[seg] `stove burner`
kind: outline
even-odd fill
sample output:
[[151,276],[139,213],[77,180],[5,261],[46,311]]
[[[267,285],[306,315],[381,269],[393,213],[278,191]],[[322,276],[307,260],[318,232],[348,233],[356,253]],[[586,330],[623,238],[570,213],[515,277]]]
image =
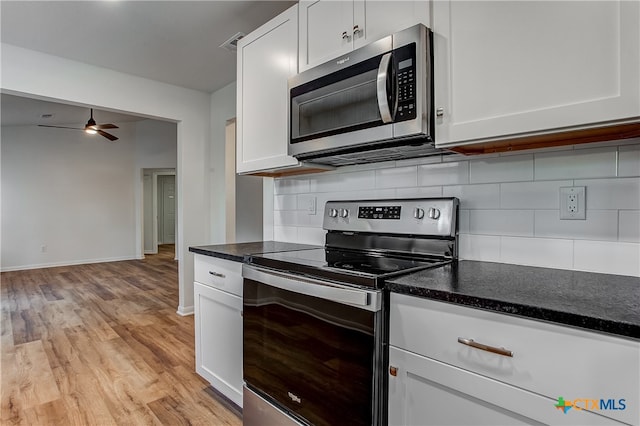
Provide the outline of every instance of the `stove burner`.
[[442,261],[442,259],[428,259],[408,258],[386,255],[387,256],[373,255],[359,252],[330,249],[326,251],[326,265],[330,268],[338,269],[347,273],[363,273],[377,276],[390,274],[428,265]]

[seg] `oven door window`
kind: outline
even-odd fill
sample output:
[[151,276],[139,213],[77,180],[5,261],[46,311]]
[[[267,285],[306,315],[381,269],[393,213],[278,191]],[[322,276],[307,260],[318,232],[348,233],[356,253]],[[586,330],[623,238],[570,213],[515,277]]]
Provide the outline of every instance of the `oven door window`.
[[243,299],[244,379],[248,386],[270,397],[286,410],[315,425],[334,425],[341,424],[358,425],[372,425],[375,344],[374,337],[376,313],[329,301],[276,288],[245,278]]

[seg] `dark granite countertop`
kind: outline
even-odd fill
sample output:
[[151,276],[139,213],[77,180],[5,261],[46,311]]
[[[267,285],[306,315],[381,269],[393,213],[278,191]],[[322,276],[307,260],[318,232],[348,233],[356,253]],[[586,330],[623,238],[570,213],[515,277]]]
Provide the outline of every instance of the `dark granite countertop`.
[[640,278],[624,276],[475,261],[461,261],[443,267],[425,270],[387,281],[387,288],[392,292],[411,295],[514,315],[553,322],[612,334],[640,339]]
[[189,247],[189,251],[195,253],[239,262],[243,262],[246,256],[254,254],[268,253],[311,249],[324,248],[321,246],[273,241],[259,241],[253,242],[214,245],[199,246]]

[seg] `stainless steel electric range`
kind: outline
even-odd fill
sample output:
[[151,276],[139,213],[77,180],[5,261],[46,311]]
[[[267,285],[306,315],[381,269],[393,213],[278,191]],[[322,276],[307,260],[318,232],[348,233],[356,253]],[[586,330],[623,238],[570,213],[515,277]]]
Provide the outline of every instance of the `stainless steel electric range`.
[[427,268],[437,267],[457,260],[458,202],[457,198],[420,198],[413,199],[330,201],[325,205],[323,227],[327,232],[324,248],[256,255],[243,268],[243,362],[244,390],[243,421],[245,425],[283,424],[344,425],[386,425],[386,371],[388,352],[388,298],[384,289],[385,279]]

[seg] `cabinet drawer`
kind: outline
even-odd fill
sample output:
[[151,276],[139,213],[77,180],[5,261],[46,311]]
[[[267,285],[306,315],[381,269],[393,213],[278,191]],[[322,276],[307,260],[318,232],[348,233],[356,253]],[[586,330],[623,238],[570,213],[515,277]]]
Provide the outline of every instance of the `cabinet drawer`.
[[220,289],[238,296],[242,296],[242,263],[201,255],[196,255],[194,262],[194,277],[196,281],[206,285]]
[[553,408],[558,399],[547,397],[531,392],[425,357],[391,346],[389,350],[389,364],[396,368],[395,375],[389,376],[389,426],[410,425],[432,426],[451,425],[473,425],[477,426],[546,424],[558,426],[621,425],[618,421],[588,412],[572,413],[565,414],[560,410]]
[[[640,417],[638,403],[640,399],[640,342],[543,322],[399,294],[391,294],[390,344],[436,360],[454,366],[555,399],[562,396],[565,401],[586,400],[614,400],[615,404],[607,409],[594,408],[598,414],[635,425]],[[472,339],[477,343],[513,351],[512,357],[497,354],[458,343],[458,338]],[[580,409],[589,402],[578,402]],[[624,400],[625,408],[621,409],[620,400]]]

